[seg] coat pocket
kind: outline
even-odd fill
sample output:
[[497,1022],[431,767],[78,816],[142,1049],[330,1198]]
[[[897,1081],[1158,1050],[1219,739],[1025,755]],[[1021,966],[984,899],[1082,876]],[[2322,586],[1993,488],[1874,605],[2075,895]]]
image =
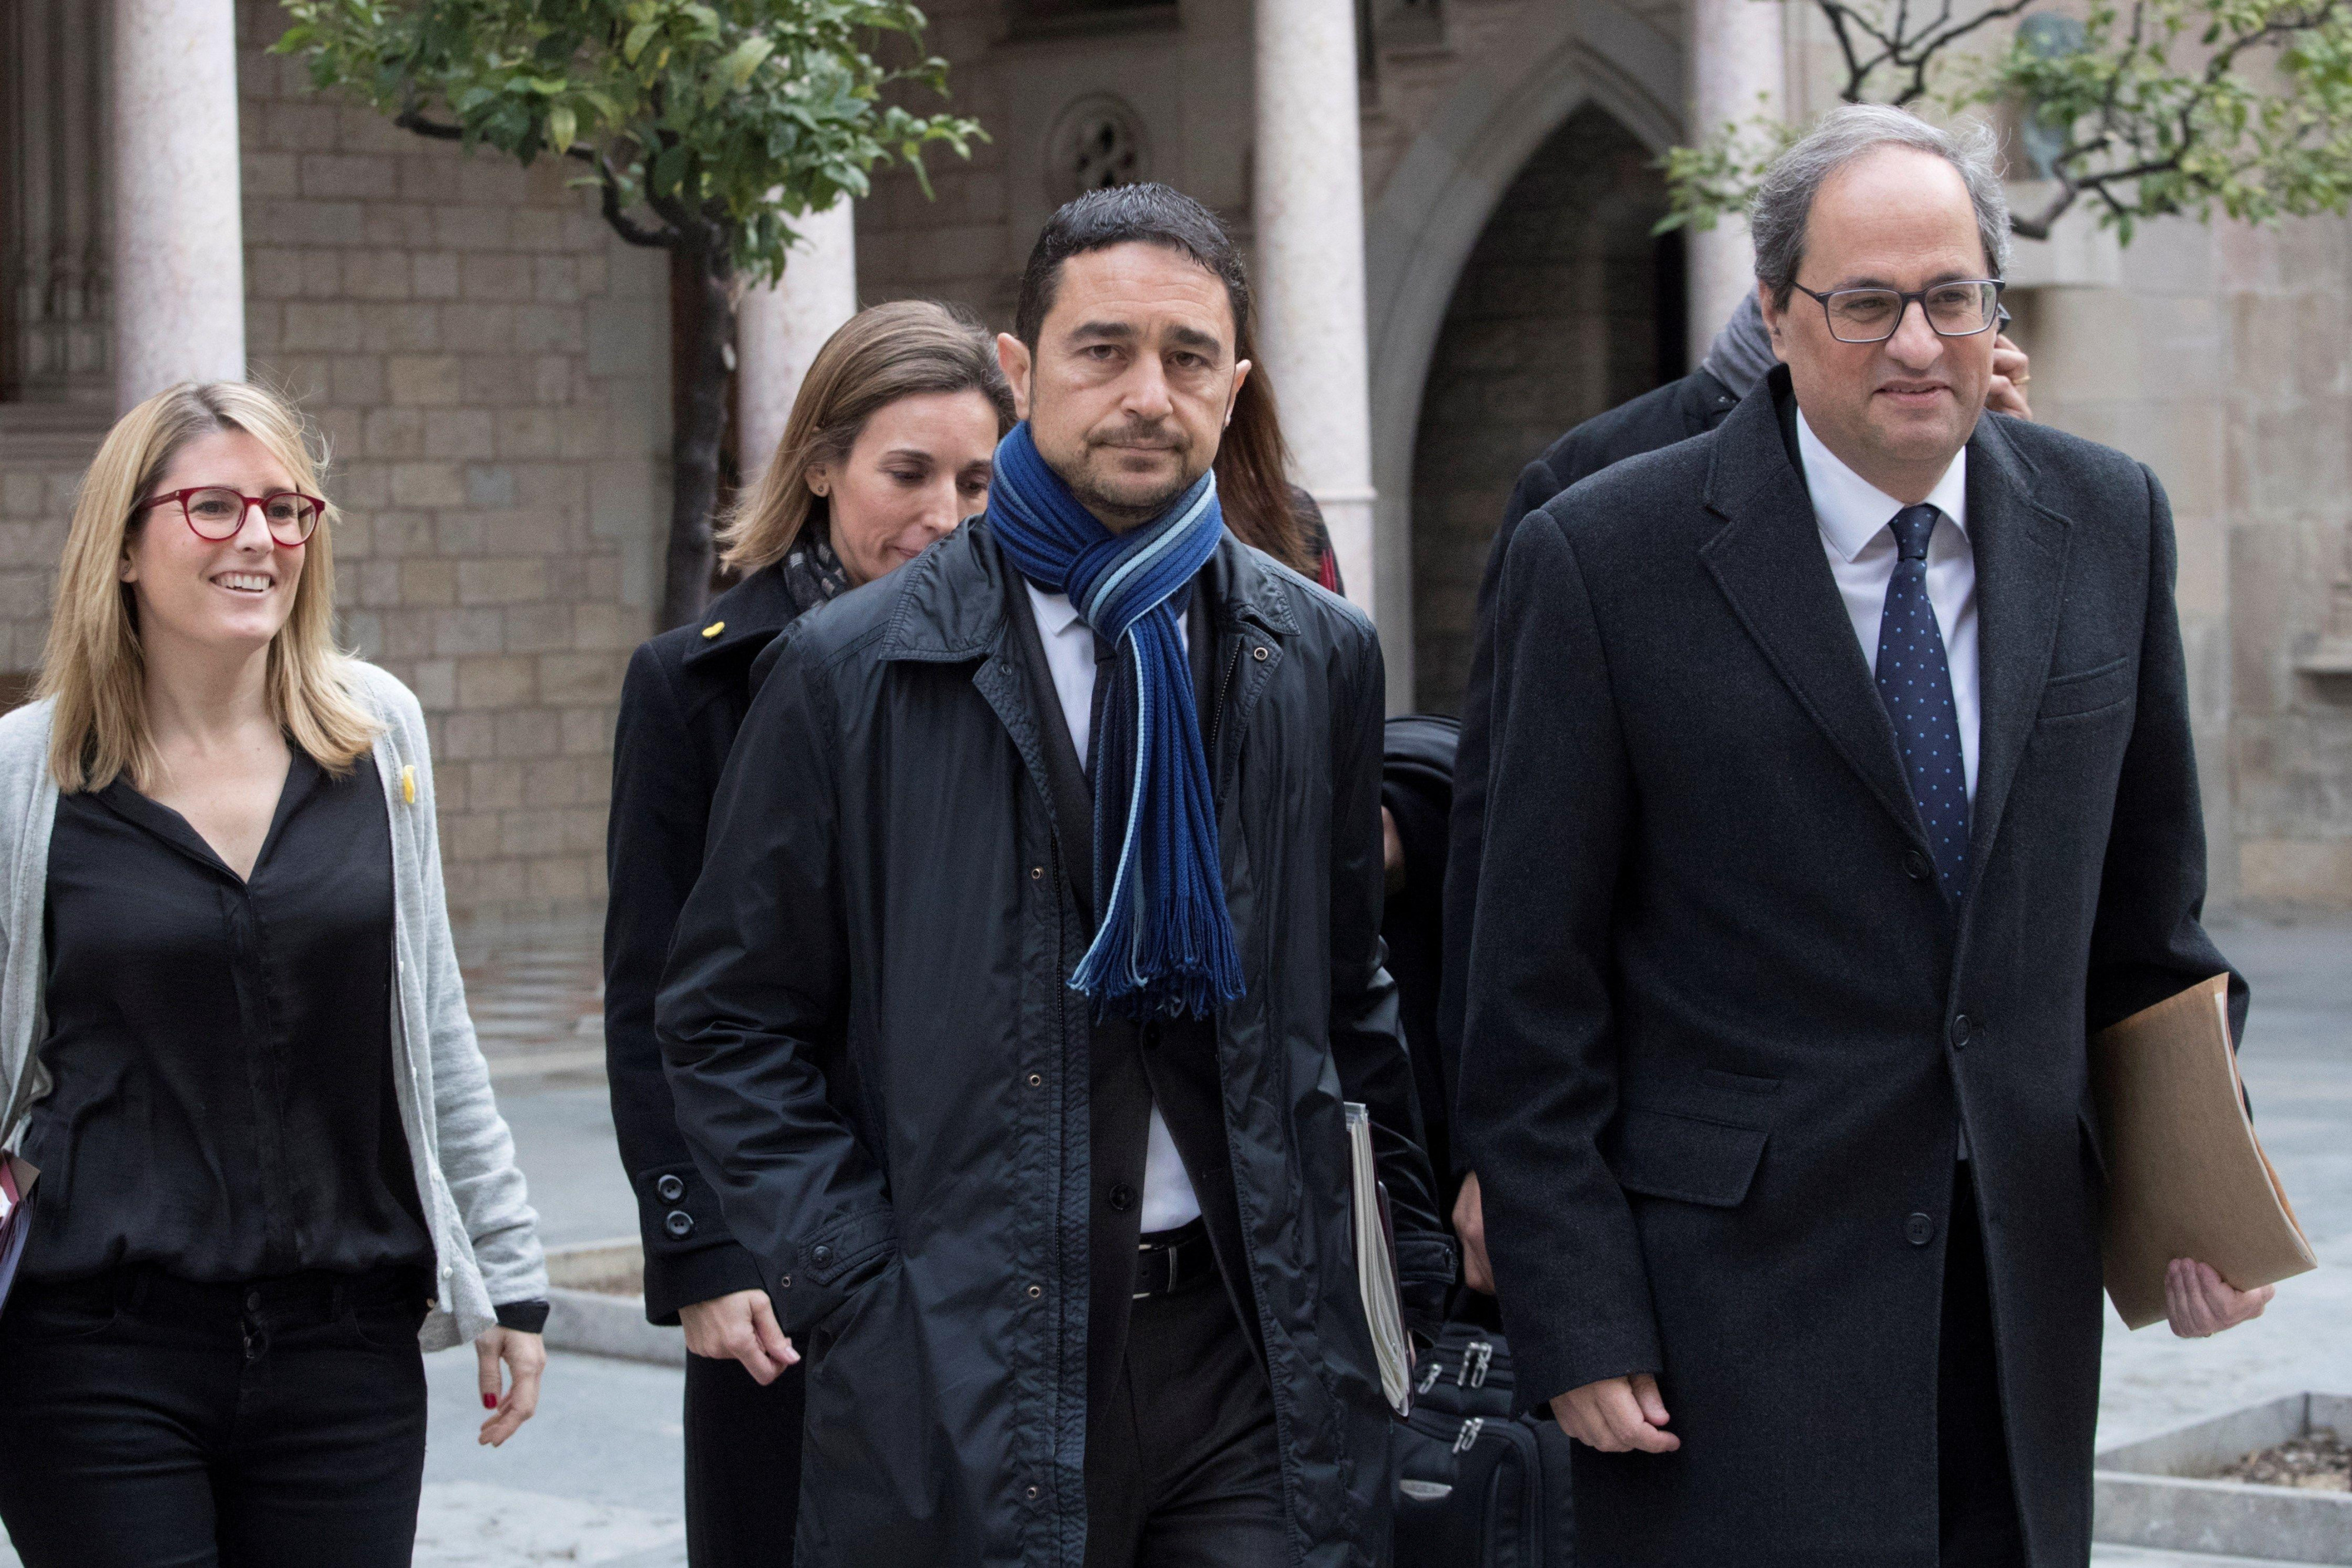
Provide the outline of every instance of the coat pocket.
[[1765,1130],[1680,1113],[1631,1106],[1622,1113],[1615,1173],[1620,1186],[1627,1191],[1712,1207],[1731,1207],[1746,1197],[1769,1136]]
[[2137,673],[2131,658],[2122,657],[2085,671],[2051,677],[2046,681],[2036,720],[2068,718],[2099,712],[2119,704],[2136,694]]

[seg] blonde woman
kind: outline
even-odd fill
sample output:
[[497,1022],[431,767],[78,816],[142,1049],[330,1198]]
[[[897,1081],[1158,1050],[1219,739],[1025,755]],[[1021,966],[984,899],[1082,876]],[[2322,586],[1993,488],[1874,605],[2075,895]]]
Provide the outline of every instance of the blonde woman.
[[0,1516],[28,1568],[129,1568],[134,1564],[406,1564],[413,1542],[426,1425],[421,1351],[473,1339],[481,1362],[485,1443],[500,1443],[533,1413],[542,1365],[545,1276],[535,1221],[466,1010],[444,904],[425,727],[416,700],[396,679],[334,649],[331,507],[299,413],[259,387],[181,385],[132,409],[108,435],[86,479],[67,542],[37,700],[0,720],[0,1137],[38,1169],[27,1245],[0,1321],[0,1416],[15,1435],[0,1469]]
[[625,682],[614,755],[605,953],[608,1074],[622,1157],[640,1200],[648,1318],[684,1324],[689,1356],[684,1393],[688,1552],[694,1568],[790,1563],[796,1511],[803,1383],[748,1252],[732,1240],[677,1129],[654,1028],[654,998],[677,915],[699,872],[712,794],[757,681],[757,658],[791,622],[855,586],[887,575],[986,507],[995,444],[1013,420],[1012,400],[988,335],[970,319],[934,301],[900,301],[866,309],[840,329],[814,357],[765,475],[722,535],[728,562],[745,575],[693,625],[662,633],[637,649]]

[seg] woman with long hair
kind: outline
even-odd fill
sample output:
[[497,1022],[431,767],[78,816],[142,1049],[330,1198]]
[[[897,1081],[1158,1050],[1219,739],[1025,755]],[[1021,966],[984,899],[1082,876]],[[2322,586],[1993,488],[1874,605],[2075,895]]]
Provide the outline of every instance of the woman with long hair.
[[659,634],[635,651],[625,682],[616,739],[609,837],[605,1014],[609,1082],[623,1161],[640,1203],[647,1318],[684,1325],[689,1355],[684,1394],[688,1547],[694,1568],[790,1563],[796,1509],[804,1384],[751,1254],[734,1241],[678,1131],[654,1027],[655,996],[677,915],[700,871],[711,798],[754,688],[756,659],[792,621],[854,587],[887,575],[986,507],[994,445],[1013,422],[1012,400],[989,337],[965,315],[932,301],[903,301],[866,309],[839,329],[814,359],[766,470],[720,533],[724,562],[744,575],[694,623]]
[[67,541],[37,699],[0,722],[0,1142],[36,1169],[24,1251],[0,1320],[0,1407],[13,1436],[0,1470],[0,1516],[28,1568],[126,1568],[167,1563],[406,1564],[415,1528],[427,1413],[421,1350],[474,1342],[491,1445],[531,1416],[542,1367],[546,1282],[536,1223],[467,1012],[444,900],[425,719],[406,687],[333,644],[333,508],[299,413],[258,386],[180,385],[137,406],[112,428],[85,479]]
[[1282,432],[1275,392],[1257,354],[1252,327],[1245,318],[1237,339],[1236,358],[1250,361],[1253,366],[1237,396],[1214,463],[1219,498],[1229,528],[1240,538],[1334,593],[1345,595],[1337,560],[1319,507],[1308,491],[1290,482],[1287,474],[1289,453]]

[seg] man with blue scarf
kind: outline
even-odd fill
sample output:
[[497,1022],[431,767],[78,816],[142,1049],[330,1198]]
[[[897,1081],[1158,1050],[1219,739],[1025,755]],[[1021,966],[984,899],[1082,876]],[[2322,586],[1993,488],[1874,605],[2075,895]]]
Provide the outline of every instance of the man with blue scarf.
[[679,923],[658,1019],[683,1132],[810,1365],[798,1564],[1031,1565],[1067,1568],[1339,1568],[1387,1559],[1389,1416],[1356,1280],[1345,1103],[1369,1107],[1410,1322],[1431,1327],[1454,1263],[1433,1203],[1393,991],[1381,949],[1382,674],[1377,638],[1360,613],[1238,541],[1223,528],[1211,468],[1246,365],[1247,279],[1227,235],[1199,204],[1156,184],[1089,193],[1055,214],[1033,251],[1002,357],[1024,419],[1000,446],[989,512],[901,570],[805,617],[780,640],[717,797],[704,874]]

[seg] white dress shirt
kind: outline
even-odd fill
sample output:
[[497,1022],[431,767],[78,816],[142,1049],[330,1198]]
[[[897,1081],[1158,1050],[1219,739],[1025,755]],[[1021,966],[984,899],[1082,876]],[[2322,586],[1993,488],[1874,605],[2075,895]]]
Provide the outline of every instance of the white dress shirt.
[[[1799,450],[1822,540],[1867,666],[1874,669],[1885,601],[1899,553],[1889,523],[1906,506],[1867,482],[1825,446],[1799,413]],[[1925,501],[1940,513],[1929,540],[1926,588],[1946,649],[1968,794],[1973,803],[1979,771],[1980,710],[1976,575],[1966,516],[1966,450],[1963,446]]]
[[[1095,634],[1065,595],[1045,592],[1024,579],[1055,687],[1082,768],[1088,759],[1097,657]],[[1150,1113],[1147,1157],[1141,1207],[1141,1231],[1146,1235],[1179,1228],[1202,1215],[1199,1201],[1157,1103]],[[1177,617],[1181,643],[1189,650],[1189,634],[1183,617]]]

